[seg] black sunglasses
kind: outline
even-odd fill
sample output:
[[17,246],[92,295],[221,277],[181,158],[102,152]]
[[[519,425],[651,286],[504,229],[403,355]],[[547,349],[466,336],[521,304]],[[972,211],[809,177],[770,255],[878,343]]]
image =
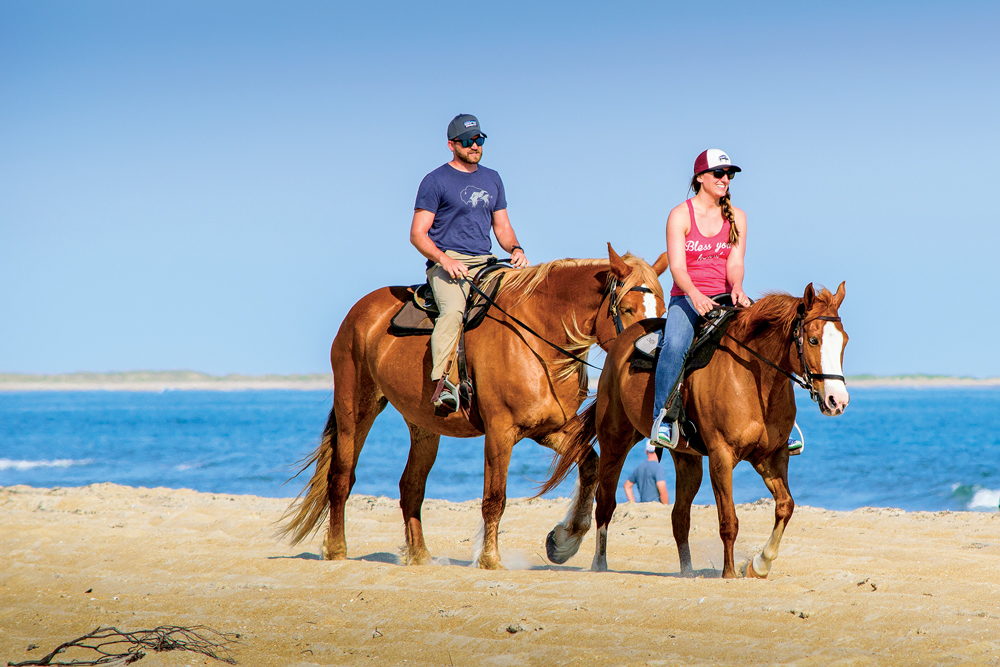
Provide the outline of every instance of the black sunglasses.
[[468,139],[454,139],[451,141],[461,144],[463,148],[467,148],[471,147],[473,143],[482,147],[487,137],[479,135],[474,138]]
[[738,172],[734,169],[719,169],[709,170],[714,178],[720,179],[724,176],[728,176],[731,181]]

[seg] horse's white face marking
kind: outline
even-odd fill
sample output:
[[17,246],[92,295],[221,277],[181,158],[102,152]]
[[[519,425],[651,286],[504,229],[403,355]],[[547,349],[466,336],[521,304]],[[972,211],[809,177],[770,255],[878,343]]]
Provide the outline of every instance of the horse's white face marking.
[[[649,291],[643,294],[644,316],[646,318],[654,318],[657,316],[656,309],[656,302],[655,295]],[[644,284],[643,287],[647,287]]]
[[[833,322],[826,322],[823,328],[821,351],[821,374],[843,375],[842,364],[841,360],[844,348],[844,336]],[[834,414],[840,414],[849,402],[849,395],[845,383],[840,380],[824,380],[823,400],[826,401],[831,396],[835,399],[838,407]]]

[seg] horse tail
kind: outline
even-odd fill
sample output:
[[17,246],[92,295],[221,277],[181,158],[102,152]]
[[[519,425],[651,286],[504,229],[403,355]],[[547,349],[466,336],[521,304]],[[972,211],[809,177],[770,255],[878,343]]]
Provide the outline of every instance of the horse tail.
[[302,466],[289,482],[315,463],[313,475],[306,487],[300,493],[278,521],[285,524],[278,530],[277,536],[282,538],[290,536],[291,543],[296,544],[317,531],[329,512],[329,474],[334,450],[337,443],[337,422],[335,410],[331,408],[320,444],[310,456],[300,462]]
[[581,463],[592,450],[593,445],[596,441],[596,400],[567,422],[561,430],[566,436],[564,440],[565,446],[561,454],[556,454],[553,460],[551,476],[540,488],[534,499],[550,491],[560,484],[568,475],[573,467]]

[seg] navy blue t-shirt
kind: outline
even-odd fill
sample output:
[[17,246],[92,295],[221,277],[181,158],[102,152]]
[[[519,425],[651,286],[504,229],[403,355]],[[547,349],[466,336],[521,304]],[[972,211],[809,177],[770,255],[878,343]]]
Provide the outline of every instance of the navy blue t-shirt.
[[494,170],[481,166],[471,173],[457,170],[446,163],[426,175],[419,186],[414,207],[435,213],[434,221],[428,233],[429,238],[442,250],[450,250],[473,255],[489,254],[492,247],[490,235],[493,212],[507,208],[504,187],[499,174]]

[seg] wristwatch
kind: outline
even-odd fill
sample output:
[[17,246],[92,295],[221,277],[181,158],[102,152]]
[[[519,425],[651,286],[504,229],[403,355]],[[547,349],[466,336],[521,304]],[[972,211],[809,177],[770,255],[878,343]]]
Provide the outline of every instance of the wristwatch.
[[520,249],[524,254],[524,248],[518,245],[516,245],[511,247],[510,252],[513,253],[514,251]]

